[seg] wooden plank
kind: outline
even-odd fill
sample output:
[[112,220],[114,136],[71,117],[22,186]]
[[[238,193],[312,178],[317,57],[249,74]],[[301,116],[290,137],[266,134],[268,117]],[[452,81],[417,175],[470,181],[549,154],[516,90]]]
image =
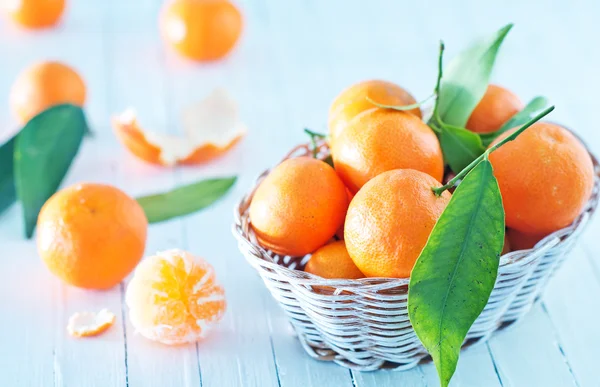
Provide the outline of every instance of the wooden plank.
[[517,325],[495,334],[489,342],[491,352],[503,385],[528,386],[541,385],[571,386],[576,382],[560,348],[557,335],[548,316],[538,303],[521,322]]
[[568,361],[567,362],[579,385],[584,386],[597,384],[599,379],[595,359],[600,358],[600,333],[597,328],[597,322],[600,318],[600,300],[598,296],[600,292],[600,272],[593,264],[593,251],[597,251],[597,248],[589,249],[585,246],[576,248],[549,284],[543,298],[545,308],[559,337],[560,347]]
[[[110,34],[110,83],[111,87],[109,105],[110,112],[117,113],[128,107],[133,107],[137,112],[142,125],[149,130],[164,132],[168,131],[169,111],[168,97],[165,86],[166,78],[163,48],[157,40],[150,43],[146,35],[152,33],[140,26],[130,29],[117,20],[112,28],[119,32]],[[127,347],[127,359],[128,385],[133,386],[162,386],[167,385],[196,386],[201,384],[196,344],[172,347],[152,342],[137,333],[129,321],[127,308],[123,304],[123,314]],[[174,170],[148,165],[132,156],[112,136],[113,149],[117,150],[117,169],[119,185],[134,197],[172,189],[176,184]],[[148,241],[145,254],[177,247],[183,247],[182,228],[181,219],[149,226]],[[126,283],[122,289],[121,296],[124,297]],[[140,60],[145,64],[140,66]]]
[[3,312],[0,321],[0,341],[3,349],[0,353],[0,386],[24,386],[28,385],[49,386],[56,380],[60,380],[60,366],[55,366],[54,347],[60,312],[56,307],[60,286],[59,281],[50,274],[40,261],[34,243],[23,240],[21,234],[13,239],[2,238],[3,259],[0,260],[0,269],[2,285],[0,295],[0,308]]

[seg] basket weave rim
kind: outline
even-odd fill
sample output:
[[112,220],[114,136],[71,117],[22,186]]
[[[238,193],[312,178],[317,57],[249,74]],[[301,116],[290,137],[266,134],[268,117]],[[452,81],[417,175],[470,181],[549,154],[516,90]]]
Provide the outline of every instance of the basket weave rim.
[[[342,293],[345,287],[355,292],[358,288],[367,291],[382,291],[408,285],[411,277],[405,278],[371,277],[356,279],[327,279],[301,270],[288,268],[274,261],[269,252],[257,243],[252,241],[244,235],[244,231],[251,237],[254,233],[249,219],[248,224],[248,229],[245,231],[241,215],[247,213],[249,205],[256,189],[271,169],[267,169],[260,174],[250,192],[241,199],[234,209],[234,223],[232,227],[232,231],[237,240],[251,248],[256,249],[261,253],[261,258],[252,253],[253,258],[260,260],[260,264],[289,278],[294,278],[297,284],[314,286],[316,280],[324,285],[334,287],[337,293]],[[548,235],[541,240],[531,249],[513,251],[501,256],[499,267],[509,266],[514,264],[527,265],[538,257],[559,244],[565,243],[579,234],[586,223],[587,218],[596,211],[598,200],[597,196],[600,191],[600,163],[584,141],[574,134],[585,147],[592,160],[594,171],[594,184],[592,194],[581,213],[572,224]],[[282,161],[309,151],[311,144],[305,143],[295,147],[284,157]],[[326,157],[328,148],[326,143],[322,142],[317,145],[318,157],[322,159]]]

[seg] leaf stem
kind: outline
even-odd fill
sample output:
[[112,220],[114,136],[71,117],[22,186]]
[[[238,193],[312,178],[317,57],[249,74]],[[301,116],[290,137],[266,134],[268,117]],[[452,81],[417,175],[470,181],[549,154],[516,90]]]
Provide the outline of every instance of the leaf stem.
[[453,187],[462,179],[482,160],[488,157],[489,154],[506,143],[513,140],[525,130],[541,119],[554,110],[555,106],[551,106],[543,111],[511,134],[496,144],[490,147],[481,155],[474,160],[453,178],[446,184],[440,187],[432,189],[436,196],[440,196],[444,191]]
[[328,137],[324,134],[318,133],[311,130],[305,127],[304,132],[310,136],[312,149],[313,158],[317,158],[318,154],[318,146],[316,140],[318,138],[324,138]]
[[366,100],[377,107],[387,109],[392,109],[400,111],[406,111],[414,109],[420,107],[431,99],[435,97],[435,92],[421,101],[413,104],[405,105],[390,105],[379,103],[373,100],[367,95]]
[[439,119],[438,110],[440,90],[441,86],[441,82],[443,74],[443,56],[445,48],[445,44],[444,44],[443,40],[440,40],[439,52],[438,63],[438,76],[436,81],[436,85],[434,91],[436,98],[433,111],[432,118],[440,123],[442,122]]

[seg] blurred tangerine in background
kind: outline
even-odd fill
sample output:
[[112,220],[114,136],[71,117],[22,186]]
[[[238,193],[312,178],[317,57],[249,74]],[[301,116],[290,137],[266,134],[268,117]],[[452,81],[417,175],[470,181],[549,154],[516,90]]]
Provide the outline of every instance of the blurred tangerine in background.
[[31,118],[52,106],[67,103],[83,106],[86,99],[86,87],[84,81],[74,69],[63,63],[55,61],[43,61],[32,65],[19,74],[10,91],[10,104],[14,115],[21,124],[28,122]]
[[65,9],[65,0],[3,0],[0,4],[0,6],[10,17],[15,22],[25,27],[34,29],[50,27],[58,23]]
[[220,59],[230,52],[238,40],[243,29],[243,18],[237,7],[229,1],[223,0],[175,0],[165,3],[160,20],[160,29],[164,40],[177,51],[184,56],[197,61],[210,61]]

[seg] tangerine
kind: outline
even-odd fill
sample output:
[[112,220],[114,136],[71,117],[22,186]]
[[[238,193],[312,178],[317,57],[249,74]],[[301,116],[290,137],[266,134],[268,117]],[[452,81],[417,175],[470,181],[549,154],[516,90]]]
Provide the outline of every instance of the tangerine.
[[171,345],[194,342],[202,338],[222,317],[226,308],[225,291],[217,282],[213,267],[205,261],[181,250],[174,249],[165,251],[144,259],[138,266],[126,290],[126,303],[128,307],[131,323],[141,335],[151,340]]
[[200,61],[209,61],[219,59],[231,51],[241,34],[243,21],[241,13],[235,5],[226,0],[174,0],[165,5],[161,20],[161,29],[163,37],[173,48],[186,57]]
[[10,17],[17,23],[25,27],[36,29],[49,27],[54,25],[60,20],[65,8],[65,0],[20,0],[12,1],[8,0],[5,5],[6,10]]
[[251,222],[259,243],[264,247],[282,255],[301,256],[311,253],[331,239],[343,223],[348,204],[348,195],[344,185],[332,167],[323,161],[307,157],[299,157],[286,160],[273,169],[265,179],[261,182],[254,195],[249,210]]
[[[572,134],[564,128],[554,124],[538,122],[523,132],[513,141],[505,144],[489,155],[502,196],[507,226],[528,234],[547,234],[570,225],[581,212],[590,197],[594,182],[594,174],[592,160],[584,145]],[[516,128],[506,132],[494,141],[491,147],[514,132]]]
[[67,283],[79,287],[93,289],[107,289],[121,282],[135,267],[144,253],[147,229],[147,219],[140,205],[133,199],[118,189],[108,185],[88,183],[81,183],[64,189],[54,194],[44,205],[39,213],[37,225],[37,245],[40,256],[51,272]]
[[368,277],[380,277],[407,278],[427,241],[435,224],[449,202],[452,195],[446,190],[438,197],[433,192],[431,187],[441,187],[440,183],[429,175],[419,171],[408,169],[397,169],[380,174],[366,183],[353,199],[347,213],[345,227],[345,240],[348,253],[360,271]]
[[381,173],[395,169],[414,169],[429,174],[438,181],[442,181],[444,170],[444,163],[440,144],[433,130],[416,116],[406,112],[377,108],[372,108],[361,113],[352,119],[332,144],[331,152],[336,170],[348,188],[355,193],[368,181]]
[[497,85],[490,84],[487,89],[483,97],[473,111],[466,125],[466,128],[477,133],[488,133],[496,131],[507,121],[518,112],[523,109],[523,105],[519,98],[509,90]]
[[540,235],[524,233],[514,229],[508,228],[506,232],[507,237],[509,241],[512,251],[532,249],[536,244],[546,236],[545,234]]
[[63,63],[51,61],[37,63],[23,71],[17,78],[10,92],[10,102],[13,113],[20,123],[24,124],[36,115],[53,106],[66,103],[83,106],[86,98],[86,89],[84,81],[74,69]]
[[[329,110],[328,124],[329,130],[329,141],[333,142],[352,118],[364,111],[375,107],[372,102],[367,100],[368,97],[375,102],[387,105],[409,105],[417,103],[415,98],[403,88],[394,83],[381,80],[367,80],[355,84],[342,91],[334,100]],[[422,118],[420,107],[408,111],[421,119]]]
[[329,279],[353,279],[364,278],[364,274],[358,269],[348,254],[344,241],[336,241],[325,245],[314,252],[305,267],[305,271],[318,276]]

